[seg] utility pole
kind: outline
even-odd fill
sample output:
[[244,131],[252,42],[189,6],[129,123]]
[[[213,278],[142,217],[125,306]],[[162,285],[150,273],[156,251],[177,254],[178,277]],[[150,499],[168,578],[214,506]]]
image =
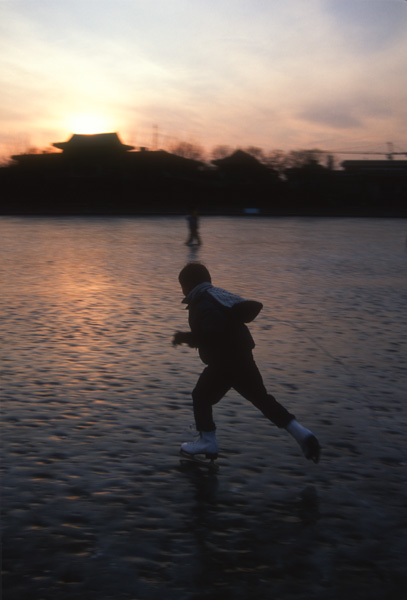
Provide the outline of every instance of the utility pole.
[[153,125],[152,142],[152,147],[153,151],[159,150],[158,149],[158,127],[157,125]]

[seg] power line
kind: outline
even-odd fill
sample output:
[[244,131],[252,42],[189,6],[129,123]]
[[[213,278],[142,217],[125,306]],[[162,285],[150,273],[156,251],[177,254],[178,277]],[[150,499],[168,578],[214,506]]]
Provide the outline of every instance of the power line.
[[387,160],[392,160],[394,156],[401,155],[407,156],[407,151],[405,152],[384,151],[380,152],[364,151],[340,151],[336,150],[332,151],[328,150],[323,151],[327,154],[346,155],[362,155],[367,156],[365,155],[387,156]]
[[340,151],[336,150],[334,151],[327,150],[324,152],[335,154],[352,154],[373,155],[407,155],[407,151],[405,152],[388,152],[384,151],[380,152],[362,151]]

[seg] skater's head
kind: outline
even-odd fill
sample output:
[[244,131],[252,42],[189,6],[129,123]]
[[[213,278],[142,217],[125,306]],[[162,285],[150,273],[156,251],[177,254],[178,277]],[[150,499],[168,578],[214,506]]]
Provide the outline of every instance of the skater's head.
[[203,264],[193,262],[188,264],[180,271],[178,279],[185,297],[193,288],[202,283],[207,282],[211,283],[211,278],[210,274],[208,270]]

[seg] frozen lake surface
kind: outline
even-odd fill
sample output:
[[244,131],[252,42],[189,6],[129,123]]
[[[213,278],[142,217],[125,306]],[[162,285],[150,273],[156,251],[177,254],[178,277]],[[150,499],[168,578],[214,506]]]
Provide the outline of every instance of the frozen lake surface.
[[[145,599],[255,598],[344,598],[359,590],[373,599],[391,591],[395,600],[405,581],[403,558],[406,554],[406,498],[407,280],[406,221],[393,219],[201,218],[202,247],[185,247],[187,230],[185,218],[150,218],[4,218],[0,219],[3,450],[4,582],[8,600],[24,597]],[[197,473],[179,463],[178,444],[193,437],[190,393],[202,367],[194,350],[171,347],[172,332],[188,328],[177,272],[190,260],[200,260],[210,268],[214,284],[265,304],[262,312],[250,327],[256,342],[255,355],[268,390],[320,438],[324,451],[319,466],[306,462],[289,436],[270,425],[253,407],[231,391],[215,410],[221,454],[219,474]]]

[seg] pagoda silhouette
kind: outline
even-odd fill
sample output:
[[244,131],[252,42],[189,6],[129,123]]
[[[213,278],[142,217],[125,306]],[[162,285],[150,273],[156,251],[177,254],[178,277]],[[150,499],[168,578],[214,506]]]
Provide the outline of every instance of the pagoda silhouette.
[[0,169],[0,215],[104,215],[187,214],[193,207],[208,214],[237,214],[304,215],[407,216],[407,161],[344,161],[342,171],[331,169],[315,163],[285,169],[283,177],[269,165],[263,163],[250,154],[239,149],[228,156],[214,160],[209,164],[162,150],[150,150],[123,143],[116,132],[92,134],[72,134],[68,140],[52,143],[54,151],[23,153],[12,157],[13,163]]
[[68,140],[52,143],[59,152],[27,153],[11,156],[14,162],[5,177],[6,201],[19,206],[18,212],[41,212],[72,214],[113,214],[168,211],[174,203],[178,210],[186,210],[190,195],[196,192],[203,162],[173,154],[163,150],[150,150],[123,143],[116,132],[93,134],[73,134]]

